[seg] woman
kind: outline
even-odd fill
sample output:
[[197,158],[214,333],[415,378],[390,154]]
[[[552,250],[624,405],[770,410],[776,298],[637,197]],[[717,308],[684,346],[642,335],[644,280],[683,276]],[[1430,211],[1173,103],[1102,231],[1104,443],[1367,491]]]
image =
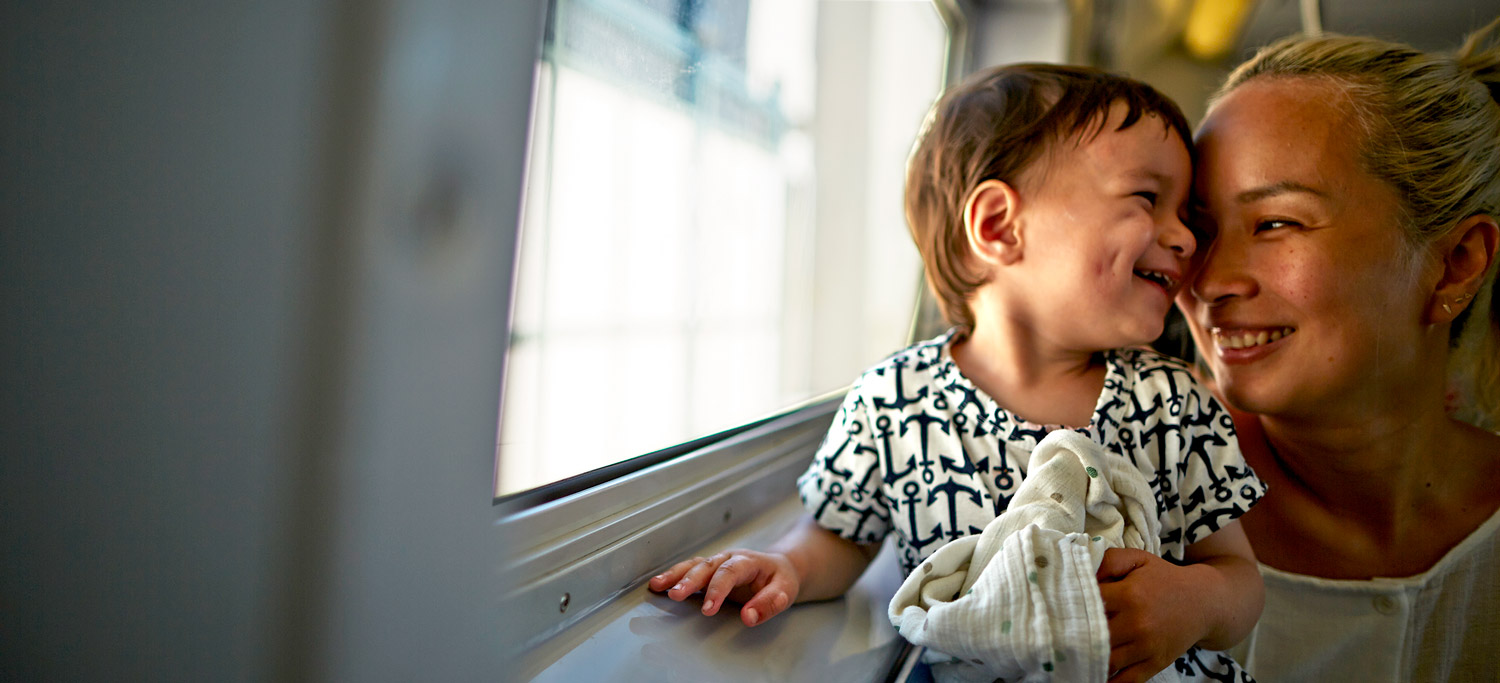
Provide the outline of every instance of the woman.
[[1500,46],[1494,45],[1499,20],[1472,37],[1456,57],[1441,57],[1373,39],[1332,37],[1284,41],[1267,48],[1232,74],[1199,129],[1196,187],[1212,248],[1200,250],[1200,271],[1178,300],[1223,397],[1234,408],[1243,451],[1271,490],[1242,520],[1266,578],[1266,606],[1258,626],[1236,654],[1260,680],[1397,681],[1495,680],[1500,660],[1500,447],[1496,367],[1500,354],[1495,276],[1500,229]]

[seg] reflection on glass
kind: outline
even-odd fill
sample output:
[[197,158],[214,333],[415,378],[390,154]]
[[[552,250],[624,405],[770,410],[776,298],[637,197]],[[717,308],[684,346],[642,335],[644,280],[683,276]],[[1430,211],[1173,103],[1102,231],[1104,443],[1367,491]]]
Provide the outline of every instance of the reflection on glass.
[[905,157],[922,116],[938,91],[944,44],[943,28],[929,2],[809,2],[805,0],[558,0],[553,7],[538,86],[512,336],[502,408],[497,494],[520,491],[740,424],[846,384],[864,367],[903,343],[920,277],[920,264],[905,232],[900,195]]

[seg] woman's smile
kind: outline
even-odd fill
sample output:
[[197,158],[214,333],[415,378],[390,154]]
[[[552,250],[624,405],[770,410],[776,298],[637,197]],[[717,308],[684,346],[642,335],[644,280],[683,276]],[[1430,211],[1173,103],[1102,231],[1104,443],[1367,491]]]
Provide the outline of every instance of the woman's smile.
[[1265,356],[1281,346],[1278,342],[1295,333],[1295,327],[1273,327],[1248,328],[1242,327],[1232,328],[1214,327],[1210,328],[1211,336],[1219,356],[1228,364],[1247,363]]

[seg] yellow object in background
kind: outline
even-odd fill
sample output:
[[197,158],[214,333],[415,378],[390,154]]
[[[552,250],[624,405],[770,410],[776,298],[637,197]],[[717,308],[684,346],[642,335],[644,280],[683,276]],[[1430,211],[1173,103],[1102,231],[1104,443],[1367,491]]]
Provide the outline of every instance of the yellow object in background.
[[1183,41],[1188,53],[1197,58],[1207,60],[1223,58],[1232,49],[1253,5],[1253,0],[1196,0],[1190,12],[1183,36]]

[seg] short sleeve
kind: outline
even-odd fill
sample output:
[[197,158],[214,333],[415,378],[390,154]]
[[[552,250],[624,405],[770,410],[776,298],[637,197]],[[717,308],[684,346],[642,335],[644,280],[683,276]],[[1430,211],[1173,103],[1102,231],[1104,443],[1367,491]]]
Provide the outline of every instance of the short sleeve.
[[1142,472],[1157,496],[1163,556],[1180,561],[1187,546],[1205,538],[1249,511],[1262,497],[1265,487],[1242,457],[1230,412],[1200,383],[1180,360],[1134,348],[1120,353],[1120,397],[1110,401],[1109,415],[1103,421],[1111,432],[1104,435],[1103,444],[1116,444]]
[[1266,488],[1242,457],[1230,412],[1183,368],[1179,375],[1187,386],[1182,407],[1181,426],[1185,447],[1178,466],[1181,473],[1178,484],[1180,495],[1182,539],[1184,546],[1202,540],[1244,514],[1260,500]]
[[875,543],[884,539],[891,529],[890,514],[880,488],[881,481],[879,453],[868,417],[864,385],[856,384],[846,396],[813,460],[797,482],[802,503],[820,526],[858,543]]

